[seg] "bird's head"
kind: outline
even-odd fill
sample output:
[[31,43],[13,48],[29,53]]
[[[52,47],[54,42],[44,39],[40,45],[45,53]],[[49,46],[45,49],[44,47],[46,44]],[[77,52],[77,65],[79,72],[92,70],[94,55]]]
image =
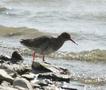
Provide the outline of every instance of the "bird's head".
[[70,34],[66,32],[64,32],[60,35],[65,41],[69,40],[76,44],[77,46],[78,44],[72,39]]

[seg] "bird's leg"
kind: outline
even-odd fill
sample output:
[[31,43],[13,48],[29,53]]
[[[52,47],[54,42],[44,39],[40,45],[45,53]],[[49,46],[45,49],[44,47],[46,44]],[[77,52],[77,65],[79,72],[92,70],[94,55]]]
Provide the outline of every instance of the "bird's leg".
[[35,51],[33,51],[32,55],[33,59],[33,63],[35,59]]
[[44,60],[45,56],[43,53],[43,62],[45,62],[45,58]]
[[42,53],[43,57],[43,62],[47,64],[51,64],[47,62],[45,60],[45,55],[43,54]]
[[44,63],[45,61],[45,56],[43,52],[41,52],[42,55],[42,59]]

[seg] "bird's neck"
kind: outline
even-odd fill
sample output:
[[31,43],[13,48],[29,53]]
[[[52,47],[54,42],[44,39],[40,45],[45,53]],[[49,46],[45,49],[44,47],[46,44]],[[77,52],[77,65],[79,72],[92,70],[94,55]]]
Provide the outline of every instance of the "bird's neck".
[[60,37],[56,37],[58,38],[53,38],[52,42],[54,43],[56,43],[51,45],[54,49],[55,51],[59,49],[64,43],[64,40]]
[[57,36],[57,40],[58,44],[60,44],[61,47],[63,45],[65,41],[63,37],[59,36],[58,38]]
[[62,43],[64,43],[66,41],[61,35],[57,37],[57,41],[58,40]]

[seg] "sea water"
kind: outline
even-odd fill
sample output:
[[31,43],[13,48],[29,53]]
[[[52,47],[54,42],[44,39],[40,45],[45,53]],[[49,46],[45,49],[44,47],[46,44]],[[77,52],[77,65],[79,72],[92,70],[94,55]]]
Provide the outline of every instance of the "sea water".
[[[42,32],[51,33],[49,34],[57,36],[59,35],[63,32],[67,32],[71,34],[72,39],[76,41],[78,44],[78,46],[69,41],[64,44],[62,48],[59,49],[59,52],[74,52],[76,53],[81,52],[85,52],[86,51],[90,53],[89,50],[93,51],[94,50],[106,50],[106,0],[0,0],[0,26],[5,26],[5,29],[11,27],[19,28],[20,27],[26,27],[27,30],[31,28],[36,29]],[[89,84],[93,85],[93,82],[98,84],[99,81],[96,82],[97,79],[101,80],[100,83],[103,81],[102,86],[97,85],[88,90],[104,90],[106,89],[104,86],[106,86],[106,70],[105,68],[106,64],[104,63],[93,63],[78,61],[68,61],[60,60],[61,62],[60,64],[67,67],[69,69],[73,68],[72,69],[75,74],[74,79],[77,78],[80,82],[80,79],[84,79],[85,77],[85,81],[82,81],[85,83],[86,80],[91,80]],[[17,41],[13,39],[8,41],[10,42],[8,44],[7,42],[7,46],[11,45],[14,46],[13,42],[15,41],[20,47],[20,45],[16,42]],[[6,45],[5,41],[1,40],[0,43],[1,46]],[[60,63],[54,60],[54,63]],[[63,65],[62,62],[68,62]],[[101,57],[102,55],[100,54],[96,54]],[[106,54],[106,51],[101,54]],[[83,74],[83,78],[78,78],[82,76]],[[103,60],[106,60],[105,56]],[[92,77],[94,77],[94,81],[93,81]],[[103,89],[98,88],[96,87],[100,87]],[[93,53],[94,54],[97,52]]]

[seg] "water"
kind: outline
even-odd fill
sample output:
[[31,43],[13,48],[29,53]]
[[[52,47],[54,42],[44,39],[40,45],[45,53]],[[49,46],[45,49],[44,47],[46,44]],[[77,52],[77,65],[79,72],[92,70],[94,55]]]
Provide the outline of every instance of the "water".
[[[106,25],[106,1],[104,0],[73,0],[75,1],[71,0],[44,0],[46,1],[40,0],[35,0],[37,1],[31,0],[20,0],[22,1],[16,0],[1,0],[0,3],[0,25],[15,27],[22,27],[24,26],[28,28],[36,28],[41,31],[49,32],[59,34],[62,32],[66,31],[72,33],[72,37],[78,42],[79,46],[79,47],[76,46],[72,44],[72,45],[68,42],[59,50],[66,51],[79,51],[97,49],[106,49]],[[71,45],[71,49],[70,47]]]
[[[28,30],[27,34],[32,35],[33,32],[34,31],[38,30],[42,32],[46,32],[56,36],[60,34],[62,32],[69,32],[72,36],[72,37],[79,45],[77,46],[72,43],[69,42],[69,41],[64,44],[62,48],[59,49],[59,52],[67,52],[63,54],[66,54],[71,52],[75,52],[76,56],[81,54],[82,56],[83,54],[77,52],[81,52],[80,51],[84,53],[85,49],[87,52],[87,54],[85,54],[84,58],[79,57],[78,59],[84,61],[86,61],[84,59],[90,60],[89,59],[88,57],[91,57],[93,61],[93,59],[102,60],[106,60],[106,50],[106,39],[106,0],[20,0],[0,0],[0,36],[2,32],[3,33],[2,29],[5,31],[4,34],[8,32],[12,29],[21,31],[22,30],[17,27],[27,27],[23,29]],[[104,87],[106,82],[101,79],[106,79],[105,64],[101,63],[92,63],[76,61],[69,62],[65,66],[64,60],[60,62],[62,63],[63,61],[64,66],[69,69],[70,68],[72,68],[73,72],[76,73],[74,78],[77,77],[78,81],[80,81],[84,79],[82,78],[86,78],[86,80],[90,80],[87,78],[91,78],[94,77],[95,79],[99,78],[105,83],[102,84]],[[23,48],[17,39],[17,37],[13,39],[12,40],[13,37],[9,40],[6,36],[6,39],[1,38],[0,42],[0,46],[11,47],[19,48]],[[99,86],[95,86],[87,90],[96,90],[95,88],[100,86],[98,85]],[[80,76],[84,74],[86,75],[78,79],[78,75]],[[24,33],[25,31],[24,32],[20,32],[19,35]],[[92,52],[94,49],[98,49],[94,52]],[[29,29],[33,27],[33,31]],[[104,89],[97,89],[100,90],[106,90]],[[54,64],[58,62],[54,61]],[[3,47],[4,52],[6,52]],[[91,51],[90,53],[89,51],[90,49]],[[96,84],[99,82],[95,82]],[[86,83],[85,81],[82,82]],[[73,56],[75,56],[74,53]],[[67,58],[68,57],[64,58],[67,59]],[[1,27],[4,26],[6,27]],[[72,54],[67,54],[70,55]],[[96,54],[96,59],[95,57]]]
[[[99,90],[99,88],[100,85],[104,85],[105,86],[106,82],[105,84],[106,80],[105,78],[106,76],[106,72],[104,72],[106,67],[104,63],[103,62],[99,63],[84,62],[80,61],[74,61],[76,60],[68,61],[66,59],[64,63],[64,60],[60,59],[61,60],[50,60],[49,58],[48,62],[52,63],[54,65],[58,65],[69,69],[71,73],[72,79],[73,81],[73,79],[77,81],[80,81],[80,85],[82,85],[82,83],[85,83],[85,85],[88,84],[88,86],[86,86],[87,90],[95,90]],[[91,88],[89,89],[90,85],[92,87],[98,86],[98,88],[95,89]],[[106,90],[104,89],[100,89],[101,90]]]

